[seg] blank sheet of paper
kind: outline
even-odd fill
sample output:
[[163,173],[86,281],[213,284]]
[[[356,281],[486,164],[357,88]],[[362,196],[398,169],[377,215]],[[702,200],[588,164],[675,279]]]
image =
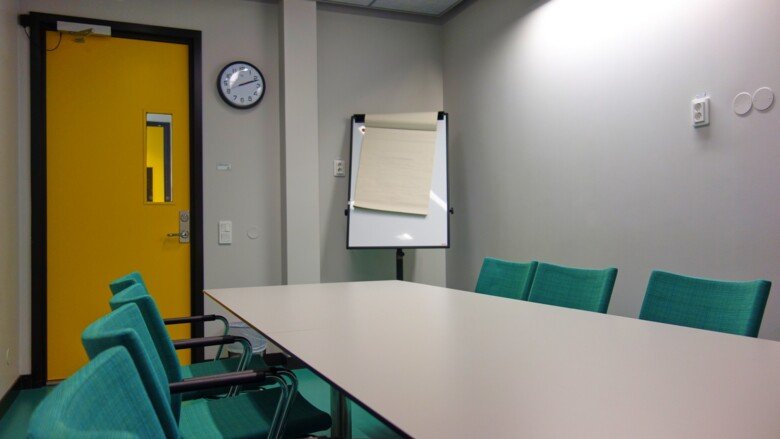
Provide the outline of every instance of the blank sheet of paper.
[[361,208],[424,215],[428,212],[436,138],[437,112],[378,115],[367,115],[356,184],[354,205]]

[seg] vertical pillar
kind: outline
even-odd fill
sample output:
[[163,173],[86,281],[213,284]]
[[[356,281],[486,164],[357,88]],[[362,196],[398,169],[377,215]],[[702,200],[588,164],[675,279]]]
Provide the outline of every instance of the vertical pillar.
[[318,154],[317,38],[316,2],[308,0],[280,0],[281,24],[280,28],[281,88],[282,194],[284,211],[282,220],[283,228],[283,279],[287,284],[320,283],[320,247]]

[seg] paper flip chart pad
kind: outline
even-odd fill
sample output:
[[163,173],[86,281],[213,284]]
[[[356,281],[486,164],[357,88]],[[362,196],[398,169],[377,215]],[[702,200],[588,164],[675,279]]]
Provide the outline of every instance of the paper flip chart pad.
[[361,208],[428,216],[430,194],[437,134],[437,113],[431,113],[412,113],[385,115],[367,115],[356,185],[354,206]]
[[365,124],[366,128],[389,128],[411,130],[436,131],[437,127],[437,121],[438,113],[434,112],[424,112],[420,113],[405,113],[383,114],[365,115]]

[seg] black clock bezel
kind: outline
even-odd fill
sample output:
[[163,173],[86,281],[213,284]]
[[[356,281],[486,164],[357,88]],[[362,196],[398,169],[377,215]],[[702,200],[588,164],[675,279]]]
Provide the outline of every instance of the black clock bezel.
[[[250,62],[238,60],[227,63],[220,71],[216,79],[216,85],[218,94],[223,101],[231,107],[244,110],[253,108],[261,102],[265,94],[267,83],[260,69]],[[243,105],[237,104],[231,101],[225,96],[221,87],[221,79],[223,75],[229,68],[236,64],[244,64],[252,68],[257,71],[263,84],[262,91],[258,99],[247,105]]]

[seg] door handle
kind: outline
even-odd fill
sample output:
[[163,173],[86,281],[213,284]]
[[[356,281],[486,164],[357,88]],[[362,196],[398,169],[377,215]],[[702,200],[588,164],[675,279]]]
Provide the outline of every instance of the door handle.
[[175,232],[167,233],[167,237],[173,238],[174,237],[178,237],[180,243],[190,243],[190,224],[189,226],[190,218],[189,211],[179,211],[179,232]]

